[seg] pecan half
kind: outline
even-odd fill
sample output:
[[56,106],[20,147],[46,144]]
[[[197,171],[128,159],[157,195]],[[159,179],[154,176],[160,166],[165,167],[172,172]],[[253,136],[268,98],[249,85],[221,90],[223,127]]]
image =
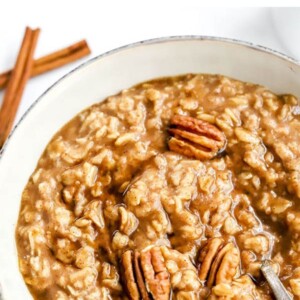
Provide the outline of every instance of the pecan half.
[[201,264],[201,266],[199,270],[198,276],[200,280],[206,280],[207,277],[212,264],[219,250],[219,248],[221,248],[223,244],[223,240],[220,238],[213,238],[208,241],[208,242],[200,252],[199,261]]
[[170,281],[169,274],[164,263],[164,260],[161,251],[160,247],[154,247],[149,251],[141,253],[141,263],[143,271],[145,277],[145,281],[148,287],[149,291],[154,299],[165,300],[169,300],[170,296],[171,286]]
[[171,291],[171,285],[168,271],[167,271],[161,251],[160,247],[155,247],[151,249],[140,253],[128,250],[122,255],[121,262],[124,283],[126,291],[130,299],[135,300],[141,299],[146,300],[154,299],[155,300],[169,300]]
[[134,267],[136,278],[137,283],[140,291],[141,297],[144,300],[150,300],[145,284],[140,263],[140,253],[136,252],[134,254]]
[[140,294],[138,286],[136,280],[136,276],[135,276],[133,259],[134,253],[129,250],[124,253],[123,254],[121,260],[122,272],[125,288],[128,295],[132,300],[139,300],[140,298]]
[[216,156],[220,151],[224,149],[226,142],[225,135],[215,126],[207,122],[190,117],[181,115],[176,115],[171,118],[170,127],[168,130],[171,136],[170,140],[168,142],[169,149],[175,152],[194,158],[201,160],[210,159]]
[[200,263],[198,276],[200,280],[207,280],[207,286],[211,287],[215,284],[226,283],[230,283],[233,279],[235,275],[240,262],[240,258],[238,249],[231,242],[225,243],[223,239],[219,238],[211,238],[208,242],[202,249],[200,253],[198,261]]

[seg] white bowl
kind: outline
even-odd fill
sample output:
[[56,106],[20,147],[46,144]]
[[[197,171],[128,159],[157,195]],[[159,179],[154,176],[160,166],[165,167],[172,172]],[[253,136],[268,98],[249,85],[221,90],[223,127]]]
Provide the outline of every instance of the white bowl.
[[267,86],[273,91],[279,93],[292,93],[300,97],[300,66],[293,60],[272,50],[237,41],[219,38],[187,36],[181,37],[162,38],[137,43],[117,49],[99,56],[84,64],[61,79],[44,93],[31,107],[14,130],[3,150],[0,161],[0,281],[4,299],[32,299],[19,271],[15,241],[15,227],[19,211],[21,195],[29,177],[34,170],[38,160],[51,137],[71,118],[88,106],[137,83],[158,77],[190,73],[219,73],[245,81],[257,83]]

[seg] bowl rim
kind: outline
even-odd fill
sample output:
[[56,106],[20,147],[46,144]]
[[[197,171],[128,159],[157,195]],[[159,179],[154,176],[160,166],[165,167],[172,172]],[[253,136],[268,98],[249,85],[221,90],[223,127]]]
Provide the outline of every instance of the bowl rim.
[[143,45],[148,45],[176,41],[215,41],[228,43],[237,45],[252,49],[257,51],[267,53],[294,64],[300,67],[300,61],[297,60],[288,55],[274,49],[257,44],[251,42],[233,38],[228,38],[215,36],[197,35],[176,35],[174,36],[167,36],[143,40],[124,45],[105,52],[90,59],[82,63],[58,79],[39,96],[27,109],[16,124],[10,133],[6,141],[3,146],[0,150],[0,162],[3,157],[6,150],[7,146],[14,135],[14,133],[33,108],[42,100],[47,93],[61,83],[62,81],[73,73],[91,64],[95,61],[122,51],[128,49],[134,48]]

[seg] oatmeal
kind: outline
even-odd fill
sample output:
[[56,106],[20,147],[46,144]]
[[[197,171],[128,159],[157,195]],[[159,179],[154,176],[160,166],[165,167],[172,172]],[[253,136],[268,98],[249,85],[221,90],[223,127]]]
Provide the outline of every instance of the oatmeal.
[[296,299],[300,299],[300,146],[300,123],[298,99],[291,95],[275,95],[266,88],[217,75],[190,75],[154,80],[123,91],[81,112],[54,136],[42,156],[24,191],[16,234],[20,269],[26,283],[35,299],[153,299],[157,300],[220,299],[273,299],[272,292],[260,272],[261,261],[268,260],[287,289]]

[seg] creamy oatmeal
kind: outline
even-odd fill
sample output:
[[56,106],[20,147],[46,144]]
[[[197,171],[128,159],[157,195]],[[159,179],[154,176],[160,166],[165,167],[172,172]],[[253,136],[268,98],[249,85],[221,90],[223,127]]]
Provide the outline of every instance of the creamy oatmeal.
[[78,115],[57,133],[48,145],[24,191],[16,234],[19,256],[19,265],[25,281],[35,299],[153,299],[157,300],[180,299],[274,299],[271,290],[259,271],[263,260],[268,260],[288,290],[296,299],[300,299],[300,123],[298,99],[291,95],[275,95],[266,88],[217,75],[189,75],[160,79],[138,85],[89,108]]

